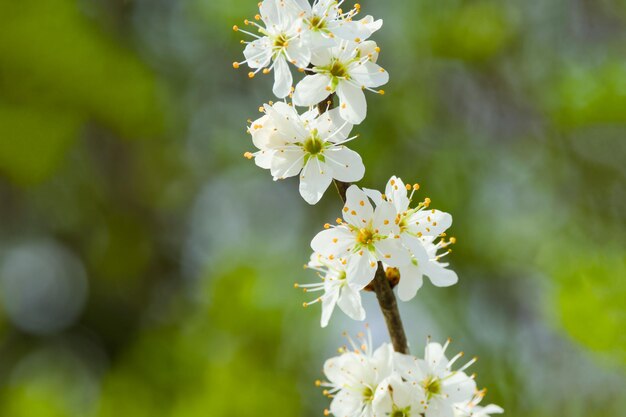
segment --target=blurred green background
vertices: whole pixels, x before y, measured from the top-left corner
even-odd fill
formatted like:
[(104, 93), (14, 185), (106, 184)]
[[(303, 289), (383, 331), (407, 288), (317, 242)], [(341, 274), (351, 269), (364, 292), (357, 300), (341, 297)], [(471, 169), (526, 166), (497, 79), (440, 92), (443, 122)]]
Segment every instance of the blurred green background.
[[(312, 298), (293, 289), (292, 284), (317, 279), (303, 268), (312, 235), (339, 213), (339, 201), (332, 189), (318, 206), (310, 207), (298, 196), (296, 179), (273, 183), (269, 174), (240, 156), (253, 147), (245, 133), (246, 119), (257, 117), (259, 104), (271, 99), (271, 76), (248, 80), (245, 70), (234, 71), (230, 64), (241, 57), (240, 37), (229, 28), (256, 13), (255, 0), (0, 0), (0, 415), (8, 417), (174, 417), (319, 416), (328, 402), (312, 382), (321, 376), (322, 361), (335, 353), (343, 330), (355, 333), (364, 328), (336, 311), (328, 329), (319, 329), (319, 305), (303, 310), (301, 303)], [(488, 400), (504, 406), (508, 416), (626, 416), (626, 48), (626, 3), (619, 0), (548, 0), (530, 1), (449, 0), (361, 1), (363, 11), (386, 21), (375, 37), (382, 49), (380, 63), (392, 74), (384, 97), (369, 95), (369, 118), (353, 131), (362, 135), (352, 146), (363, 156), (368, 171), (362, 185), (381, 189), (392, 174), (422, 185), (421, 195), (455, 216), (451, 234), (459, 238), (450, 259), (461, 280), (448, 290), (425, 285), (414, 301), (400, 305), (414, 354), (420, 352), (427, 336), (454, 339), (452, 349), (481, 357), (474, 367), (480, 386), (489, 387)], [(388, 339), (372, 293), (363, 297), (376, 344)]]

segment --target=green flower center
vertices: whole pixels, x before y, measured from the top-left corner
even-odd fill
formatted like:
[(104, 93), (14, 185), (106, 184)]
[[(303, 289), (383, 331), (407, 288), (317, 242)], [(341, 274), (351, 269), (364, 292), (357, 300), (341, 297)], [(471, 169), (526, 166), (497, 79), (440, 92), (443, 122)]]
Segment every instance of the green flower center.
[(324, 20), (319, 16), (315, 15), (310, 20), (310, 27), (313, 29), (323, 29), (326, 25)]
[(369, 402), (373, 401), (374, 396), (374, 392), (370, 387), (366, 387), (363, 391), (363, 397), (364, 401), (369, 403)]
[(313, 135), (306, 140), (303, 145), (304, 150), (311, 155), (315, 155), (320, 154), (324, 147), (322, 141), (314, 131)]
[(391, 417), (409, 417), (410, 415), (410, 407), (403, 409), (394, 409), (394, 410), (390, 416)]
[(274, 40), (274, 47), (280, 48), (287, 47), (288, 45), (288, 40), (285, 34), (281, 34), (276, 38)]
[(346, 78), (347, 74), (348, 74), (347, 69), (341, 62), (337, 60), (333, 60), (333, 61), (329, 69), (330, 75), (336, 78)]
[(433, 397), (431, 396), (437, 395), (441, 393), (441, 381), (437, 378), (431, 376), (427, 378), (427, 379), (423, 381), (423, 386), (426, 392), (429, 399)]

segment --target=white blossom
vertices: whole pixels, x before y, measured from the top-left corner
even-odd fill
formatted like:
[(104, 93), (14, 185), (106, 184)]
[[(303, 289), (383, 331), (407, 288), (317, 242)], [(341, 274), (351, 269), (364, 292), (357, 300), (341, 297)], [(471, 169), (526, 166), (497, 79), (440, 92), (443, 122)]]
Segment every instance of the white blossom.
[(434, 342), (429, 342), (425, 349), (424, 359), (418, 359), (412, 356), (394, 352), (394, 365), (397, 372), (407, 381), (417, 383), (424, 391), (425, 400), (424, 409), (424, 417), (454, 417), (457, 404), (471, 401), (476, 391), (476, 384), (473, 378), (462, 372), (475, 362), (475, 357), (458, 370), (452, 370), (453, 364), (464, 354), (460, 353), (449, 360), (445, 355), (445, 351), (449, 344), (449, 339), (444, 346)]
[(274, 78), (273, 93), (279, 98), (285, 98), (292, 90), (293, 78), (289, 66), (289, 62), (302, 69), (309, 65), (311, 56), (311, 50), (301, 38), (301, 23), (298, 10), (292, 0), (263, 0), (259, 5), (260, 13), (254, 18), (264, 24), (246, 20), (245, 24), (256, 28), (258, 35), (235, 26), (234, 29), (252, 36), (254, 40), (246, 43), (244, 54), (245, 60), (241, 62), (236, 62), (232, 65), (236, 68), (245, 63), (254, 71), (248, 73), (251, 78), (262, 69), (265, 74), (274, 71)]
[(502, 414), (504, 411), (501, 407), (494, 404), (490, 404), (486, 406), (482, 406), (478, 405), (484, 397), (485, 393), (484, 389), (475, 395), (473, 399), (465, 403), (457, 404), (455, 408), (455, 417), (491, 417), (492, 414)]
[(358, 4), (352, 9), (345, 13), (339, 8), (343, 1), (329, 0), (315, 0), (312, 5), (308, 0), (294, 0), (300, 9), (300, 13), (304, 42), (313, 50), (321, 48), (336, 46), (341, 40), (358, 41), (366, 40), (382, 26), (382, 20), (375, 21), (370, 15), (358, 21), (352, 18), (361, 10)]
[(325, 394), (333, 398), (331, 403), (329, 412), (337, 417), (377, 417), (374, 413), (373, 404), (374, 398), (380, 383), (392, 374), (393, 368), (392, 360), (393, 351), (390, 344), (385, 343), (373, 352), (371, 350), (371, 337), (368, 332), (367, 342), (362, 334), (359, 346), (350, 339), (352, 350), (342, 349), (342, 354), (326, 361), (324, 365), (324, 373), (328, 381), (317, 383), (325, 388)]
[(421, 416), (425, 409), (425, 395), (422, 387), (413, 382), (405, 380), (398, 374), (394, 373), (380, 383), (375, 395), (373, 402), (374, 411), (376, 416), (403, 417), (414, 417)]
[(297, 84), (293, 96), (294, 104), (301, 106), (311, 106), (320, 102), (332, 93), (336, 93), (339, 99), (339, 106), (341, 117), (352, 124), (360, 124), (364, 119), (367, 112), (367, 104), (363, 90), (366, 89), (378, 93), (384, 93), (373, 89), (388, 83), (389, 74), (381, 67), (375, 63), (375, 56), (371, 51), (377, 52), (378, 48), (371, 43), (366, 43), (363, 47), (354, 42), (344, 41), (338, 46), (314, 51), (311, 57), (311, 61), (314, 66), (311, 70), (314, 74), (307, 76)]
[(254, 158), (257, 166), (270, 170), (275, 181), (300, 174), (299, 190), (302, 197), (310, 204), (316, 204), (321, 198), (333, 179), (345, 182), (359, 181), (363, 176), (365, 171), (361, 156), (343, 145), (356, 137), (348, 137), (352, 128), (351, 124), (342, 120), (336, 108), (320, 115), (317, 109), (313, 109), (300, 116), (293, 107), (282, 102), (267, 104), (263, 107), (265, 115), (252, 123), (248, 130), (252, 134), (253, 143), (260, 151), (253, 153), (246, 153), (247, 158)]
[(332, 314), (336, 305), (347, 315), (352, 319), (361, 321), (365, 319), (365, 311), (362, 306), (360, 291), (365, 287), (348, 281), (346, 277), (346, 270), (345, 261), (337, 258), (333, 259), (328, 259), (317, 253), (313, 253), (309, 262), (305, 267), (317, 271), (322, 279), (322, 283), (308, 284), (296, 284), (296, 288), (302, 288), (306, 292), (324, 291), (323, 295), (308, 303), (304, 303), (304, 307), (321, 301), (322, 306), (321, 327), (326, 327)]
[(396, 212), (392, 204), (382, 200), (374, 210), (367, 195), (355, 185), (351, 185), (346, 192), (346, 202), (343, 208), (343, 218), (337, 226), (325, 225), (326, 229), (318, 233), (310, 243), (313, 250), (330, 258), (344, 258), (347, 263), (346, 273), (349, 281), (362, 285), (366, 285), (374, 278), (378, 261), (397, 267), (408, 264), (410, 259), (407, 249), (403, 247), (398, 233), (399, 229), (395, 222)]
[(447, 241), (443, 238), (438, 239), (452, 225), (452, 216), (447, 213), (430, 208), (431, 200), (427, 198), (411, 209), (410, 205), (415, 191), (419, 189), (418, 185), (405, 185), (399, 177), (392, 176), (386, 185), (384, 197), (379, 191), (367, 189), (364, 190), (375, 203), (386, 201), (392, 203), (398, 214), (396, 220), (403, 245), (411, 252), (412, 256), (411, 262), (399, 268), (401, 277), (398, 286), (398, 295), (401, 300), (407, 301), (413, 298), (423, 283), (423, 276), (426, 275), (435, 286), (446, 287), (454, 284), (459, 280), (454, 271), (447, 269), (448, 263), (441, 262), (442, 258), (449, 253), (449, 249), (442, 253), (440, 251), (456, 241), (453, 237)]

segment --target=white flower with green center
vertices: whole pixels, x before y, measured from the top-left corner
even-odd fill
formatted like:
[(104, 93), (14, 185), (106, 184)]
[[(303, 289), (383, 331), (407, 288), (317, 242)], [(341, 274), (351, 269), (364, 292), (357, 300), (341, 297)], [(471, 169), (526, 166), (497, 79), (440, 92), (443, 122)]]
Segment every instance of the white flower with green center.
[(317, 298), (313, 302), (304, 303), (304, 307), (321, 301), (322, 306), (321, 327), (326, 327), (332, 314), (336, 305), (347, 315), (352, 319), (361, 321), (365, 319), (365, 311), (362, 306), (360, 291), (365, 287), (362, 285), (357, 285), (347, 280), (345, 261), (337, 258), (329, 259), (324, 257), (320, 254), (314, 253), (306, 267), (313, 270), (317, 271), (322, 279), (322, 283), (308, 284), (296, 284), (296, 288), (301, 288), (306, 292), (324, 291), (323, 295)]
[[(383, 90), (373, 90), (387, 83), (389, 79), (388, 73), (381, 67), (375, 63), (376, 56), (371, 51), (373, 43), (367, 43), (363, 48), (358, 43), (343, 41), (339, 46), (315, 51), (310, 58), (314, 67), (310, 70), (316, 74), (307, 76), (297, 84), (293, 96), (294, 105), (303, 106), (312, 106), (322, 101), (332, 93), (337, 93), (341, 118), (353, 124), (359, 124), (365, 119), (367, 111), (367, 104), (363, 90), (369, 90), (376, 93), (383, 93)], [(375, 52), (379, 50), (374, 46)]]
[(373, 408), (373, 403), (375, 395), (380, 383), (392, 374), (392, 355), (393, 351), (391, 345), (387, 343), (379, 347), (375, 352), (371, 353), (371, 337), (368, 337), (368, 341), (358, 340), (362, 344), (358, 345), (349, 338), (352, 350), (344, 350), (342, 355), (327, 360), (324, 365), (324, 373), (328, 381), (317, 384), (326, 388), (324, 393), (333, 399), (328, 412), (337, 417), (347, 417), (351, 416), (366, 417), (376, 417)]
[(334, 179), (344, 182), (358, 181), (363, 177), (365, 170), (361, 157), (355, 152), (343, 145), (357, 137), (348, 137), (352, 128), (351, 124), (342, 120), (336, 108), (320, 115), (316, 108), (300, 116), (293, 107), (281, 102), (273, 104), (265, 104), (264, 109), (265, 115), (252, 123), (249, 128), (254, 144), (260, 151), (253, 153), (245, 153), (248, 158), (255, 158), (256, 165), (270, 170), (275, 181), (300, 174), (299, 190), (302, 197), (310, 204), (316, 204)]
[(399, 375), (395, 373), (380, 383), (375, 395), (373, 406), (376, 416), (397, 417), (420, 417), (425, 410), (425, 398), (423, 389), (416, 384), (402, 379)]
[(299, 15), (298, 10), (292, 0), (264, 0), (259, 7), (261, 13), (254, 18), (263, 22), (265, 27), (253, 21), (246, 20), (245, 24), (256, 28), (259, 35), (234, 26), (234, 30), (243, 32), (255, 38), (252, 42), (247, 42), (244, 51), (245, 61), (232, 63), (235, 68), (245, 63), (254, 71), (249, 73), (250, 79), (261, 70), (265, 73), (274, 72), (274, 78), (273, 92), (277, 97), (282, 98), (286, 97), (292, 89), (293, 79), (289, 66), (289, 62), (301, 69), (309, 66), (311, 55), (310, 48), (302, 41)]
[(390, 266), (399, 267), (408, 264), (410, 260), (409, 252), (401, 243), (398, 226), (395, 224), (396, 212), (392, 204), (384, 201), (373, 208), (366, 194), (355, 185), (351, 185), (346, 192), (346, 202), (343, 208), (343, 220), (337, 226), (325, 225), (326, 229), (318, 233), (310, 243), (313, 250), (327, 257), (344, 258), (347, 263), (346, 271), (348, 280), (359, 285), (367, 285), (374, 277), (377, 267), (377, 262), (381, 261)]
[(449, 339), (443, 347), (439, 343), (429, 342), (426, 347), (424, 359), (418, 359), (412, 356), (394, 352), (394, 367), (403, 379), (418, 386), (423, 390), (425, 399), (424, 412), (425, 417), (454, 417), (457, 404), (466, 403), (472, 400), (476, 391), (476, 384), (473, 378), (462, 372), (475, 362), (475, 357), (458, 370), (452, 370), (453, 365), (464, 353), (460, 353), (449, 360), (445, 355), (445, 351), (449, 344)]
[(504, 409), (494, 404), (490, 404), (486, 406), (482, 406), (478, 405), (484, 397), (485, 394), (485, 390), (481, 390), (476, 394), (472, 400), (466, 403), (457, 404), (455, 408), (455, 417), (491, 417), (492, 414), (500, 414), (504, 413)]
[(400, 178), (393, 176), (387, 183), (384, 196), (379, 191), (367, 189), (364, 190), (376, 204), (385, 201), (393, 204), (398, 214), (395, 221), (399, 228), (399, 233), (403, 244), (412, 254), (411, 262), (400, 267), (400, 281), (398, 285), (398, 295), (401, 300), (408, 301), (414, 297), (423, 284), (423, 276), (427, 276), (434, 285), (440, 287), (445, 287), (453, 285), (458, 282), (458, 276), (454, 271), (447, 269), (448, 263), (440, 262), (443, 257), (450, 253), (449, 249), (442, 253), (438, 252), (456, 242), (455, 238), (451, 238), (447, 241), (443, 238), (436, 240), (452, 225), (452, 216), (447, 213), (430, 208), (431, 201), (427, 198), (412, 208), (411, 204), (414, 194), (420, 187), (416, 184), (406, 186)]
[(339, 8), (344, 1), (328, 0), (315, 0), (312, 5), (308, 0), (294, 0), (300, 10), (300, 14), (304, 40), (313, 51), (320, 48), (336, 46), (341, 40), (358, 41), (366, 40), (376, 31), (382, 27), (382, 20), (375, 21), (370, 15), (358, 21), (352, 19), (359, 11), (361, 7), (357, 5), (346, 13)]

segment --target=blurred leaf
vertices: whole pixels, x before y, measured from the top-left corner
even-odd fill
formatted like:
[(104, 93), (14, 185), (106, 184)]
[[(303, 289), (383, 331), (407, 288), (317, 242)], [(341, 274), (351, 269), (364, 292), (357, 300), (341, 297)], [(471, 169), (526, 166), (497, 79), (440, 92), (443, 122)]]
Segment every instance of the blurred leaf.
[(78, 10), (78, 2), (70, 0), (27, 0), (19, 2), (0, 1), (0, 85), (3, 95), (11, 101), (21, 103), (42, 103), (71, 112), (92, 117), (105, 124), (123, 136), (144, 136), (158, 134), (163, 128), (162, 115), (157, 105), (157, 92), (153, 75), (131, 52), (119, 46), (114, 40), (106, 36)]
[(507, 16), (503, 5), (498, 2), (482, 1), (478, 2), (466, 2), (458, 9), (448, 8), (438, 17), (429, 22), (431, 28), (430, 43), (434, 54), (441, 57), (459, 59), (471, 62), (479, 62), (484, 61), (496, 55), (507, 45), (514, 35), (515, 29), (511, 21)]
[(25, 185), (36, 183), (46, 178), (59, 166), (66, 152), (76, 139), (82, 120), (77, 114), (46, 107), (19, 107), (0, 104), (0, 170), (14, 181), (20, 184)]
[(550, 111), (558, 125), (565, 128), (573, 128), (597, 124), (626, 123), (626, 62), (609, 62), (596, 68), (587, 68), (576, 64), (564, 71), (560, 71), (553, 90), (547, 90), (546, 98)]

